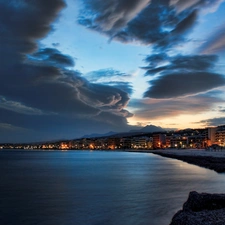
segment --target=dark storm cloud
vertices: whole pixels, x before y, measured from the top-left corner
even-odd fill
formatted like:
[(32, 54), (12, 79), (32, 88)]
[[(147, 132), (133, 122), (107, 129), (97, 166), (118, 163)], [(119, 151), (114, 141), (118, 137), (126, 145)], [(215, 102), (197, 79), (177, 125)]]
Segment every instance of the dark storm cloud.
[(146, 91), (144, 97), (157, 98), (171, 98), (181, 96), (192, 95), (198, 93), (207, 91), (214, 88), (220, 87), (225, 85), (225, 79), (223, 75), (213, 73), (205, 72), (184, 72), (182, 73), (177, 73), (167, 74), (158, 78), (158, 79), (148, 82), (152, 85), (151, 86), (147, 92)]
[[(80, 134), (87, 132), (87, 126), (90, 132), (103, 128), (103, 132), (111, 127), (112, 129), (123, 130), (128, 128), (126, 118), (131, 114), (124, 109), (129, 100), (128, 94), (115, 86), (109, 86), (91, 83), (81, 76), (80, 72), (66, 69), (74, 66), (74, 60), (69, 56), (64, 54), (53, 48), (46, 48), (38, 49), (37, 41), (45, 36), (53, 30), (52, 23), (57, 17), (59, 12), (65, 5), (63, 1), (59, 0), (40, 0), (28, 1), (22, 0), (10, 2), (1, 1), (0, 10), (0, 39), (1, 43), (0, 48), (1, 52), (0, 71), (0, 81), (3, 85), (0, 91), (0, 108), (1, 114), (0, 123), (1, 141), (10, 136), (2, 135), (3, 129), (7, 130), (7, 135), (11, 131), (10, 140), (22, 140), (22, 135), (19, 135), (17, 139), (15, 137), (20, 131), (25, 135), (23, 139), (38, 140), (52, 138), (64, 137), (64, 134), (70, 137), (74, 137)], [(114, 127), (101, 117), (101, 112), (109, 118), (120, 118), (120, 120), (114, 120)]]
[(10, 101), (5, 98), (0, 96), (0, 108), (6, 109), (12, 111), (13, 111), (24, 114), (31, 115), (40, 115), (45, 114), (44, 112), (38, 109), (33, 108), (29, 107), (18, 102), (12, 101)]
[(18, 1), (5, 1), (1, 0), (0, 9), (1, 14), (0, 15), (1, 21), (0, 19), (1, 28), (0, 32), (1, 50), (7, 55), (14, 56), (12, 55), (32, 52), (37, 46), (33, 39), (40, 38), (47, 34), (52, 28), (50, 23), (54, 21), (58, 13), (65, 5), (64, 1), (60, 0), (38, 1), (26, 1), (22, 0)]
[(133, 109), (135, 116), (139, 118), (154, 119), (160, 119), (172, 117), (186, 114), (187, 115), (193, 115), (193, 111), (195, 114), (204, 112), (210, 110), (213, 106), (214, 104), (219, 103), (223, 103), (223, 100), (210, 95), (210, 93), (208, 94), (195, 96), (193, 97), (191, 96), (183, 98), (169, 99), (160, 100), (158, 99), (131, 100), (129, 103), (129, 107)]
[(119, 29), (123, 27), (132, 19), (144, 8), (146, 7), (150, 0), (129, 0), (131, 1), (123, 0), (110, 0), (106, 1), (98, 0), (83, 0), (84, 8), (81, 15), (79, 19), (80, 24), (91, 26), (100, 31), (104, 31), (108, 32), (112, 34), (114, 33)]
[(196, 21), (197, 17), (197, 10), (195, 10), (192, 12), (186, 17), (178, 23), (172, 32), (172, 34), (176, 35), (182, 33), (183, 33), (193, 26)]
[[(151, 55), (147, 57), (146, 56), (145, 63), (146, 61), (149, 65), (145, 67), (140, 67), (143, 69), (149, 70), (150, 68), (150, 71), (155, 70), (159, 72), (162, 71), (176, 71), (182, 69), (190, 71), (203, 71), (211, 69), (214, 67), (216, 62), (218, 58), (216, 55), (179, 55), (172, 57), (167, 56), (169, 55), (163, 54), (154, 54), (156, 55)], [(163, 64), (163, 63), (167, 65), (165, 66), (159, 66)]]
[[(147, 57), (145, 61), (149, 61), (149, 66), (143, 67), (142, 68), (147, 70), (146, 75), (161, 75), (153, 80), (149, 81), (149, 83), (151, 86), (148, 91), (145, 92), (144, 96), (151, 98), (171, 98), (176, 97), (196, 94), (201, 92), (205, 92), (212, 89), (225, 85), (225, 79), (223, 75), (212, 72), (212, 68), (213, 69), (217, 60), (217, 56), (213, 55), (195, 55), (185, 56), (180, 55), (173, 57), (164, 57), (159, 60), (157, 57)], [(165, 66), (161, 66), (160, 64), (162, 60), (167, 63)], [(157, 62), (159, 66), (157, 68)]]
[(186, 56), (179, 55), (172, 58), (171, 59), (171, 67), (168, 68), (171, 69), (184, 69), (194, 71), (194, 70), (199, 71), (204, 71), (213, 68), (218, 58), (216, 55), (210, 55), (206, 56), (202, 55), (194, 55)]
[(126, 43), (133, 42), (139, 42), (143, 44), (155, 44), (156, 49), (163, 48), (169, 48), (181, 42), (188, 41), (185, 37), (186, 33), (190, 31), (193, 28), (197, 21), (197, 16), (199, 11), (212, 11), (221, 4), (223, 0), (207, 1), (209, 0), (192, 0), (188, 1), (180, 0), (160, 0), (142, 1), (134, 0), (130, 1), (122, 0), (111, 0), (107, 1), (95, 0), (81, 0), (83, 3), (83, 7), (78, 18), (78, 23), (90, 29), (101, 33), (107, 36), (112, 40), (115, 40)]
[(225, 117), (217, 117), (219, 118), (214, 118), (206, 120), (203, 120), (198, 123), (204, 123), (206, 127), (207, 126), (218, 126), (224, 124), (225, 124)]
[(148, 65), (152, 67), (153, 67), (153, 68), (164, 62), (168, 61), (169, 57), (166, 53), (159, 53), (157, 54), (153, 54), (146, 57), (144, 61), (150, 64)]
[(100, 109), (104, 111), (108, 110), (112, 112), (114, 109), (117, 114), (118, 114), (120, 110), (122, 110), (127, 104), (129, 100), (129, 97), (127, 93), (117, 88), (104, 85), (100, 84), (88, 84), (90, 85), (85, 85), (79, 88), (81, 101), (82, 101), (98, 109)]
[[(123, 29), (113, 36), (113, 39), (118, 40), (125, 43), (138, 41), (144, 44), (149, 44), (158, 42), (165, 39), (169, 32), (164, 30), (164, 28), (168, 28), (173, 29), (170, 27), (172, 27), (170, 23), (175, 20), (174, 15), (175, 14), (171, 15), (171, 21), (168, 21), (168, 26), (166, 23), (165, 27), (163, 24), (169, 15), (169, 9), (164, 5), (159, 4), (161, 3), (151, 3), (139, 14), (132, 20)], [(170, 20), (169, 17), (168, 20)]]
[(50, 48), (44, 48), (46, 49), (41, 49), (37, 52), (36, 52), (30, 56), (32, 60), (33, 58), (37, 63), (38, 61), (43, 62), (45, 62), (51, 65), (51, 64), (53, 65), (65, 67), (73, 67), (75, 64), (73, 58), (67, 55), (62, 54), (61, 52), (56, 49)]
[(115, 34), (113, 38), (122, 42), (134, 42), (138, 41), (144, 44), (155, 44), (156, 48), (166, 48), (171, 47), (175, 44), (179, 42), (184, 40), (184, 34), (194, 25), (197, 18), (197, 11), (193, 11), (182, 13), (177, 15), (173, 9), (164, 3), (153, 1), (152, 0), (152, 4), (147, 7), (134, 19), (128, 23), (126, 27), (116, 34)]
[[(211, 70), (215, 64), (217, 58), (214, 56), (202, 56), (198, 55), (190, 56), (183, 56), (169, 57), (161, 52), (167, 52), (170, 48), (179, 43), (183, 43), (188, 41), (185, 36), (194, 26), (197, 22), (199, 11), (206, 10), (210, 11), (210, 7), (214, 4), (206, 0), (195, 0), (185, 1), (181, 0), (161, 1), (152, 0), (139, 11), (135, 11), (136, 15), (131, 17), (126, 17), (126, 22), (117, 23), (111, 18), (118, 17), (119, 12), (115, 6), (118, 6), (122, 1), (117, 0), (108, 2), (100, 5), (98, 0), (92, 1), (83, 1), (83, 6), (88, 12), (81, 11), (78, 22), (88, 28), (109, 36), (110, 40), (117, 40), (125, 43), (134, 42), (140, 42), (144, 44), (153, 44), (154, 50), (159, 53), (148, 57), (151, 61), (148, 66), (142, 68), (147, 70), (146, 75), (162, 75), (154, 80), (150, 81), (150, 88), (145, 92), (144, 97), (157, 98), (169, 98), (181, 96), (191, 95), (210, 90), (224, 85), (224, 79), (222, 75)], [(217, 0), (213, 2), (216, 7), (223, 1)], [(132, 12), (132, 16), (134, 11), (125, 4), (126, 10)], [(219, 45), (223, 43), (223, 33), (219, 39)]]
[(156, 55), (158, 54), (146, 57), (145, 62), (147, 62), (149, 65), (145, 67), (140, 67), (143, 69), (147, 70), (146, 74), (144, 75), (156, 75), (161, 72), (167, 73), (175, 71), (190, 71), (194, 72), (201, 71), (207, 71), (213, 68), (218, 58), (216, 55), (193, 55), (187, 56), (183, 55), (179, 55), (172, 57), (170, 57), (164, 54), (161, 57), (161, 54)]
[[(125, 117), (118, 116), (114, 114), (111, 115), (107, 112), (97, 115), (94, 119), (90, 117), (80, 118), (79, 119), (61, 114), (59, 115), (48, 115), (38, 116), (34, 118), (32, 115), (19, 114), (12, 111), (8, 111), (0, 108), (1, 119), (0, 117), (0, 131), (1, 133), (0, 142), (5, 141), (23, 142), (32, 141), (43, 141), (67, 139), (71, 139), (85, 135), (88, 132), (93, 133), (97, 131), (101, 133), (105, 133), (111, 131), (123, 131), (128, 129), (127, 122)], [(3, 122), (3, 117), (4, 119), (5, 122)]]
[[(65, 113), (76, 116), (89, 116), (98, 114), (103, 108), (105, 112), (108, 107), (111, 113), (113, 108), (116, 113), (124, 108), (130, 99), (127, 93), (117, 88), (99, 84), (94, 84), (90, 83), (85, 79), (76, 71), (70, 71), (65, 69), (52, 66), (46, 66), (46, 62), (43, 62), (43, 66), (39, 61), (37, 66), (33, 61), (28, 64), (24, 64), (16, 71), (23, 75), (19, 77), (15, 74), (11, 74), (10, 78), (5, 84), (1, 91), (2, 96), (8, 96), (9, 99), (14, 99), (13, 101), (21, 102), (28, 107), (31, 107), (54, 113)], [(13, 80), (17, 81), (17, 85), (9, 80)], [(0, 80), (6, 80), (3, 76)], [(14, 88), (14, 92), (11, 92), (12, 88)]]
[(128, 123), (127, 122), (125, 118), (128, 117), (132, 116), (133, 115), (128, 112), (128, 111), (125, 110), (123, 111), (124, 117), (120, 117), (122, 116), (120, 115), (113, 114), (113, 116), (108, 113), (104, 112), (101, 112), (98, 116), (97, 115), (95, 119), (100, 122), (103, 121), (104, 121), (108, 124), (113, 125), (115, 128), (116, 126), (118, 131), (118, 128), (121, 128), (121, 125)]
[(109, 82), (104, 82), (103, 84), (108, 86), (112, 86), (124, 91), (125, 92), (131, 95), (133, 92), (133, 87), (131, 83), (129, 82), (121, 82), (123, 81), (119, 82), (120, 81), (116, 82), (118, 81), (113, 81)]
[[(140, 1), (134, 0), (128, 4), (124, 4), (124, 0), (120, 0), (103, 2), (98, 0), (94, 0), (90, 1), (83, 1), (83, 10), (80, 11), (80, 15), (78, 19), (78, 23), (88, 28), (109, 36), (110, 40), (116, 40), (127, 43), (130, 42), (140, 42), (144, 44), (154, 44), (159, 47), (170, 47), (179, 42), (185, 40), (184, 35), (195, 25), (197, 18), (198, 10), (207, 7), (206, 0), (196, 1), (197, 2), (191, 1), (191, 4), (183, 4), (184, 1), (180, 2), (178, 1), (174, 2), (164, 1), (158, 1), (154, 0), (150, 1)], [(140, 8), (136, 6), (140, 4)], [(125, 15), (133, 15), (131, 16), (123, 16)], [(120, 6), (120, 9), (116, 8)], [(124, 18), (120, 20), (122, 16)]]

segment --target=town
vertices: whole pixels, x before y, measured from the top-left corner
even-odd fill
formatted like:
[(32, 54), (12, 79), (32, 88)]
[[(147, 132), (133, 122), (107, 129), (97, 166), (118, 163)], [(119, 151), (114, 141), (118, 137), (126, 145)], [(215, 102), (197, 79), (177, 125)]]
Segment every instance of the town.
[(166, 149), (170, 148), (181, 149), (221, 149), (225, 147), (225, 125), (214, 127), (208, 127), (204, 129), (189, 129), (174, 131), (157, 132), (147, 133), (128, 134), (124, 135), (120, 134), (104, 137), (86, 138), (76, 139), (72, 140), (51, 142), (36, 143), (16, 144), (6, 143), (0, 144), (0, 149), (48, 149), (52, 150), (56, 149), (63, 150), (83, 150), (87, 149), (94, 150), (113, 150), (132, 149), (141, 150)]

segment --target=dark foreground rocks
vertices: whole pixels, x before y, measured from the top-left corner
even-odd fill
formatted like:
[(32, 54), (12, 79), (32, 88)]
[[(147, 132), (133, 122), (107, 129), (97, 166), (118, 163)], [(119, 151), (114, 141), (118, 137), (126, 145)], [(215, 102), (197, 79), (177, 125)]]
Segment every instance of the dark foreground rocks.
[(181, 160), (188, 163), (200, 166), (206, 168), (211, 169), (219, 173), (221, 173), (225, 172), (225, 158), (214, 157), (208, 156), (194, 156), (182, 155), (178, 155), (170, 153), (164, 153), (155, 151), (154, 154), (160, 155), (166, 157), (177, 159)]
[(190, 192), (188, 199), (184, 204), (183, 206), (183, 210), (178, 211), (174, 216), (170, 225), (225, 225), (225, 194), (210, 194), (204, 193), (200, 194), (196, 192), (192, 191), (194, 192)]

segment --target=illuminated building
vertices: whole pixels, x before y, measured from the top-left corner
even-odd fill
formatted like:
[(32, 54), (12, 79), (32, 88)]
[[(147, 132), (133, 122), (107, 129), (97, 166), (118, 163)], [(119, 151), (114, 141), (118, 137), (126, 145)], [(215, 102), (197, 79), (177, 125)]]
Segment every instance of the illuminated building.
[(120, 148), (120, 138), (119, 138), (111, 137), (113, 138), (108, 138), (107, 149), (112, 149), (112, 150)]
[(125, 149), (131, 149), (131, 138), (122, 138), (120, 142), (120, 148)]
[(216, 135), (217, 127), (209, 127), (207, 128), (206, 129), (205, 134), (207, 145), (208, 146), (210, 146), (216, 142)]
[(225, 126), (222, 126), (218, 127), (218, 128), (215, 135), (215, 144), (218, 144), (220, 146), (225, 146)]
[(164, 148), (166, 144), (166, 135), (161, 133), (154, 133), (153, 136), (153, 148)]

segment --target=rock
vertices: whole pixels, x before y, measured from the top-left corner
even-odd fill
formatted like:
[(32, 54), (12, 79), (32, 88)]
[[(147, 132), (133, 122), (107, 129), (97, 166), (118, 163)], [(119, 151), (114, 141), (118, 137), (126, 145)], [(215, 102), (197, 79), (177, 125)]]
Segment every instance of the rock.
[(190, 193), (188, 199), (184, 204), (183, 206), (183, 210), (178, 211), (174, 216), (170, 225), (225, 225), (225, 194), (212, 194), (204, 193), (200, 194), (194, 191)]

